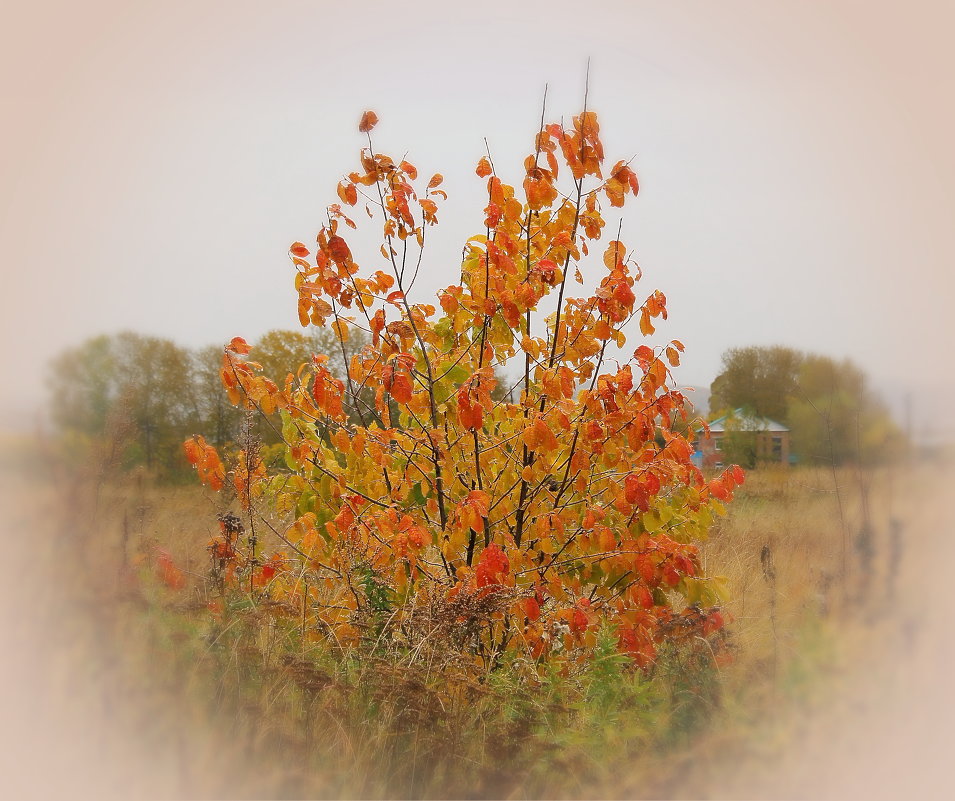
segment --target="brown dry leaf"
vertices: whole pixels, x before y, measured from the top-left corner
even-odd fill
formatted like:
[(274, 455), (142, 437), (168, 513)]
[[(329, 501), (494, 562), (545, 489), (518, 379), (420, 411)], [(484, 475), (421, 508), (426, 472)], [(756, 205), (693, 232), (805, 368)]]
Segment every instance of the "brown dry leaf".
[(359, 132), (364, 133), (370, 132), (378, 122), (378, 116), (374, 111), (368, 110), (362, 116), (359, 126)]

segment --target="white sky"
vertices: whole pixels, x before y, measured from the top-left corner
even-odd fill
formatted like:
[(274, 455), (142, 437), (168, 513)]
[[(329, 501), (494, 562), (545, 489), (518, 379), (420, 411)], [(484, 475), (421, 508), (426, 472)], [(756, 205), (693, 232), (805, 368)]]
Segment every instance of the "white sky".
[(297, 327), (288, 245), (312, 241), (341, 174), (354, 169), (361, 142), (356, 123), (365, 107), (380, 114), (375, 145), (395, 156), (407, 154), (423, 173), (443, 172), (449, 197), (419, 285), (422, 296), (455, 281), (461, 242), (481, 229), (482, 183), (472, 172), (488, 138), (499, 173), (519, 185), (521, 160), (533, 143), (545, 81), (551, 120), (579, 112), (586, 58), (592, 57), (591, 106), (600, 114), (608, 160), (634, 155), (642, 194), (624, 210), (624, 237), (645, 270), (641, 291), (664, 290), (671, 316), (660, 332), (687, 345), (679, 382), (708, 386), (727, 347), (779, 343), (858, 361), (896, 410), (911, 392), (917, 426), (938, 421), (953, 393), (947, 351), (952, 344), (955, 162), (950, 31), (955, 17), (945, 2), (782, 1), (548, 2), (105, 2), (28, 3), (12, 9), (0, 42), (4, 144), (0, 157), (0, 251), (3, 255), (2, 329), (6, 346), (0, 400), (5, 425), (42, 397), (43, 364), (55, 353), (92, 335), (130, 328), (193, 346), (257, 337), (272, 327)]

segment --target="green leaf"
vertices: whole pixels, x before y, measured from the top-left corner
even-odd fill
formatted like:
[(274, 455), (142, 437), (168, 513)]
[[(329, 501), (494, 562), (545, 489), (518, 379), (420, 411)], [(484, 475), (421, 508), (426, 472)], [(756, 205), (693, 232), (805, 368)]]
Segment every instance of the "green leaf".
[(408, 503), (413, 506), (418, 507), (425, 505), (427, 497), (423, 490), (422, 482), (417, 482), (412, 487), (407, 497)]
[(450, 382), (455, 386), (459, 386), (470, 377), (467, 369), (460, 364), (457, 364), (449, 369), (444, 379)]

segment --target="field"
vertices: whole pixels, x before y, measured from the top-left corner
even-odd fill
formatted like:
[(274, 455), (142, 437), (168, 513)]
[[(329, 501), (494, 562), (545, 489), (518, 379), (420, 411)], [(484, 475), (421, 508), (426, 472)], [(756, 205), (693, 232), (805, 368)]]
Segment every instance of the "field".
[[(708, 573), (726, 576), (730, 593), (726, 651), (705, 669), (677, 651), (663, 655), (651, 675), (629, 668), (608, 643), (590, 670), (560, 675), (516, 664), (479, 678), (461, 670), (435, 648), (413, 660), (395, 652), (336, 659), (321, 641), (290, 642), (252, 608), (218, 618), (207, 607), (205, 546), (215, 526), (216, 501), (196, 485), (155, 485), (144, 475), (106, 475), (95, 460), (68, 468), (49, 448), (28, 440), (7, 440), (1, 453), (5, 550), (5, 752), (11, 797), (69, 792), (76, 797), (895, 797), (901, 792), (934, 795), (944, 767), (942, 730), (951, 694), (943, 679), (953, 651), (946, 616), (945, 577), (953, 554), (945, 488), (953, 470), (939, 457), (871, 471), (811, 469), (753, 471), (704, 547)], [(186, 589), (174, 592), (157, 580), (159, 547), (186, 571)]]

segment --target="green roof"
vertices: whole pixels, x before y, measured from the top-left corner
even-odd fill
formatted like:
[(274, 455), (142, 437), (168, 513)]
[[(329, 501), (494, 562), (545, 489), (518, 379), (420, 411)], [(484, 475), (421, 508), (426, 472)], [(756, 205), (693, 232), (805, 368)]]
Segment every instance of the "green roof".
[[(724, 433), (728, 430), (737, 431), (766, 432), (789, 432), (787, 427), (771, 419), (757, 416), (740, 408), (709, 423), (710, 432)], [(736, 421), (736, 425), (727, 427), (726, 422)]]

